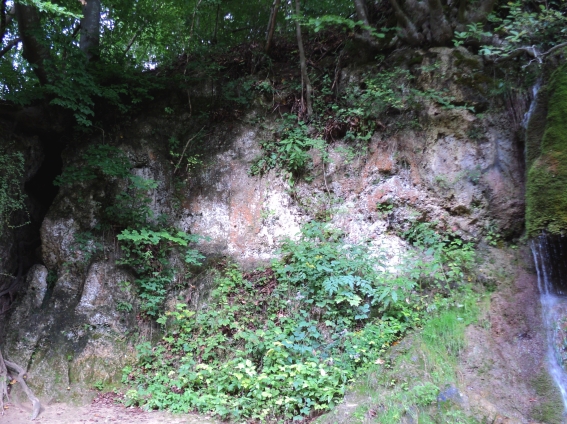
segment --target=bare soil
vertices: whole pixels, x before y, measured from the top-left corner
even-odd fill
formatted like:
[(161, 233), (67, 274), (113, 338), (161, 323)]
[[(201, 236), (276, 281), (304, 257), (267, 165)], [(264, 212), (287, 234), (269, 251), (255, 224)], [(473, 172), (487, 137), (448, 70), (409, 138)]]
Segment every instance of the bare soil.
[[(99, 395), (90, 405), (82, 406), (74, 406), (63, 403), (56, 403), (44, 405), (38, 418), (32, 422), (40, 424), (66, 424), (117, 423), (136, 424), (140, 423), (149, 424), (212, 424), (218, 422), (204, 415), (192, 414), (173, 414), (161, 411), (144, 411), (139, 408), (129, 408), (117, 402), (115, 396), (111, 393)], [(32, 410), (31, 404), (23, 404), (19, 405), (9, 404), (5, 414), (0, 417), (0, 423), (13, 424), (29, 424)]]

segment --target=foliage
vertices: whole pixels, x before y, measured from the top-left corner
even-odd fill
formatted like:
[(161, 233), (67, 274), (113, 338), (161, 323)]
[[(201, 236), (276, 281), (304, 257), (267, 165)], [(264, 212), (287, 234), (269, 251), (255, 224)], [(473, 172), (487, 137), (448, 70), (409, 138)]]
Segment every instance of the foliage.
[(483, 45), (478, 52), (483, 55), (504, 58), (516, 52), (518, 48), (530, 48), (537, 58), (537, 51), (548, 49), (567, 40), (567, 20), (565, 4), (561, 2), (548, 2), (533, 7), (524, 1), (518, 0), (503, 4), (488, 17), (488, 26), (492, 31), (486, 31), (480, 23), (469, 24), (466, 31), (456, 33), (455, 45), (460, 45), (469, 40), (473, 39), (479, 41), (494, 35), (498, 36), (502, 42), (489, 45)]
[(32, 5), (36, 7), (41, 12), (48, 12), (52, 13), (56, 15), (64, 16), (68, 16), (76, 18), (80, 18), (83, 17), (79, 14), (71, 11), (66, 8), (48, 1), (38, 0), (17, 0), (18, 3), (28, 5)]
[(122, 258), (116, 262), (121, 265), (126, 265), (136, 273), (135, 283), (137, 287), (139, 296), (142, 302), (141, 310), (146, 315), (154, 318), (158, 316), (169, 285), (175, 280), (175, 273), (169, 258), (174, 250), (179, 247), (184, 248), (183, 254), (185, 263), (189, 266), (199, 265), (203, 256), (193, 249), (188, 248), (188, 244), (197, 242), (198, 237), (178, 230), (171, 229), (155, 231), (144, 228), (140, 230), (125, 229), (116, 238), (121, 241)]
[(366, 25), (361, 21), (356, 21), (336, 15), (324, 15), (316, 18), (310, 18), (303, 24), (306, 26), (312, 28), (315, 33), (327, 28), (328, 27), (333, 27), (344, 28), (352, 32), (359, 28), (366, 31), (376, 38), (385, 38), (384, 34), (376, 31), (376, 29), (370, 26)]
[[(352, 391), (359, 404), (355, 411), (351, 409), (350, 415), (342, 416), (343, 422), (356, 422), (355, 417), (373, 417), (373, 422), (388, 424), (397, 424), (405, 417), (420, 423), (456, 423), (469, 424), (478, 423), (475, 419), (467, 415), (461, 408), (456, 387), (459, 381), (455, 365), (465, 346), (465, 328), (479, 319), (480, 310), (486, 308), (489, 296), (473, 292), (469, 286), (463, 286), (451, 297), (438, 300), (432, 303), (437, 309), (430, 308), (423, 322), (423, 327), (408, 335), (397, 345), (388, 349), (385, 355), (369, 364), (364, 373), (353, 384)], [(316, 421), (321, 424), (329, 424), (335, 422), (332, 413)]]
[(123, 151), (116, 147), (108, 145), (101, 144), (89, 146), (81, 158), (85, 162), (85, 166), (70, 166), (65, 169), (62, 174), (55, 179), (54, 184), (60, 186), (71, 185), (80, 182), (93, 180), (100, 176), (120, 178), (126, 178), (130, 173), (131, 166)]
[(99, 241), (97, 241), (95, 236), (89, 231), (81, 232), (75, 233), (74, 238), (74, 242), (71, 246), (70, 251), (79, 255), (80, 255), (81, 259), (85, 264), (89, 263), (91, 258), (96, 255), (104, 249), (103, 244)]
[(264, 153), (254, 161), (250, 171), (251, 175), (260, 175), (273, 168), (278, 167), (286, 171), (289, 182), (293, 182), (293, 178), (305, 170), (311, 159), (307, 151), (316, 144), (316, 141), (308, 136), (308, 129), (306, 124), (302, 121), (297, 121), (296, 117), (292, 115), (286, 114), (280, 124), (275, 141), (261, 141), (260, 143)]
[(0, 236), (2, 233), (5, 225), (10, 225), (10, 219), (13, 213), (21, 210), (25, 210), (25, 196), (22, 190), (22, 181), (24, 169), (24, 158), (21, 152), (14, 152), (7, 149), (6, 147), (0, 146)]
[(419, 249), (422, 254), (415, 257), (414, 270), (420, 270), (419, 281), (422, 286), (434, 285), (439, 288), (450, 290), (464, 281), (467, 274), (471, 273), (475, 260), (474, 246), (471, 242), (466, 243), (460, 237), (450, 232), (442, 233), (437, 230), (435, 223), (425, 222), (415, 222), (409, 229), (402, 233), (402, 236)]
[[(168, 228), (166, 224), (167, 218), (162, 216), (156, 218), (150, 206), (151, 202), (148, 192), (157, 188), (157, 181), (130, 174), (131, 165), (124, 152), (116, 147), (107, 145), (96, 145), (89, 147), (81, 157), (85, 164), (81, 167), (73, 166), (66, 168), (56, 181), (57, 185), (70, 185), (86, 181), (109, 179), (126, 186), (115, 195), (104, 210), (105, 224), (123, 229), (117, 237), (121, 243), (122, 257), (116, 262), (131, 269), (136, 275), (135, 284), (142, 303), (141, 312), (152, 319), (157, 317), (171, 283), (178, 279), (170, 259), (177, 253), (181, 252), (184, 264), (181, 268), (182, 272), (185, 268), (199, 265), (204, 256), (188, 246), (198, 241), (199, 237), (173, 228)], [(86, 262), (103, 248), (102, 244), (96, 241), (95, 235), (90, 232), (77, 233), (72, 248)], [(122, 302), (116, 309), (123, 311), (132, 311), (132, 304)]]
[[(382, 261), (381, 256), (364, 245), (348, 244), (339, 231), (320, 223), (311, 223), (304, 226), (299, 239), (283, 241), (280, 259), (267, 269), (244, 274), (234, 266), (228, 266), (216, 280), (216, 287), (204, 308), (198, 311), (190, 311), (184, 303), (158, 320), (165, 328), (165, 337), (156, 347), (144, 343), (138, 347), (138, 364), (125, 368), (124, 381), (133, 387), (126, 394), (127, 404), (140, 404), (146, 407), (179, 411), (197, 410), (236, 420), (300, 420), (314, 412), (332, 407), (344, 394), (346, 387), (359, 370), (377, 361), (387, 348), (410, 328), (420, 324), (426, 310), (432, 311), (438, 306), (428, 305), (415, 291), (417, 282), (413, 279), (420, 271), (411, 272), (411, 260), (398, 269), (390, 270)], [(416, 397), (426, 403), (431, 395), (430, 387), (416, 388)], [(438, 297), (436, 301), (441, 308), (444, 298)]]

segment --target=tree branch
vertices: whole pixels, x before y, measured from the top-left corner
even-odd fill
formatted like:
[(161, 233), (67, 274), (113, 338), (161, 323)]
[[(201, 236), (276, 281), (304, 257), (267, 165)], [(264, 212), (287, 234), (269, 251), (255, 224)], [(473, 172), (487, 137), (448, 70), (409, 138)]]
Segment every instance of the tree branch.
[(49, 56), (49, 51), (42, 36), (42, 28), (39, 13), (36, 7), (16, 3), (14, 4), (16, 18), (18, 22), (19, 34), (23, 44), (23, 57), (33, 66), (33, 70), (42, 85), (46, 84), (48, 81), (47, 73), (44, 66), (44, 62)]
[(129, 51), (136, 39), (138, 37), (145, 27), (145, 22), (144, 25), (140, 26), (134, 35), (129, 42), (124, 52), (124, 55), (126, 55), (128, 51)]
[(561, 43), (551, 48), (547, 51), (543, 53), (542, 52), (542, 56), (546, 56), (547, 55), (558, 49), (565, 47), (567, 47), (567, 42), (563, 42), (565, 43)]
[(270, 49), (275, 29), (277, 15), (279, 8), (281, 0), (274, 0), (274, 2), (271, 9), (266, 38), (265, 52), (268, 53)]
[(391, 4), (400, 27), (403, 32), (401, 35), (409, 44), (415, 46), (420, 44), (421, 40), (420, 34), (417, 31), (415, 26), (402, 9), (396, 0), (390, 0), (390, 4)]
[(20, 38), (16, 38), (8, 43), (1, 51), (0, 49), (0, 58), (1, 58), (11, 50), (11, 49), (22, 41)]

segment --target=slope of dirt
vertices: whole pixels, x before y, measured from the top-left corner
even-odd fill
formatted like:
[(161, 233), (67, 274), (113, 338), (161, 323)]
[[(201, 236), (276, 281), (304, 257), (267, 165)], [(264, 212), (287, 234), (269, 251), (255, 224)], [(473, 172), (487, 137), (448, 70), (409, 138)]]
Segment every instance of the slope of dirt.
[(537, 280), (531, 260), (529, 249), (525, 248), (518, 252), (507, 252), (494, 249), (488, 273), (497, 289), (491, 297), (490, 307), (476, 325), (470, 326), (467, 331), (467, 349), (462, 353), (459, 369), (461, 391), (465, 396), (474, 415), (494, 418), (500, 416), (508, 423), (542, 422), (551, 424), (564, 422), (562, 401), (558, 390), (548, 373), (546, 363), (547, 342), (541, 314)]
[[(42, 406), (41, 413), (34, 422), (40, 424), (75, 424), (88, 423), (163, 424), (212, 424), (218, 422), (204, 415), (190, 414), (180, 414), (176, 415), (161, 411), (144, 411), (139, 408), (128, 408), (116, 402), (112, 393), (99, 395), (90, 405), (82, 406), (74, 406), (63, 403), (55, 403)], [(4, 416), (0, 416), (0, 424), (29, 424), (32, 410), (31, 404), (23, 404), (19, 405), (9, 404)]]

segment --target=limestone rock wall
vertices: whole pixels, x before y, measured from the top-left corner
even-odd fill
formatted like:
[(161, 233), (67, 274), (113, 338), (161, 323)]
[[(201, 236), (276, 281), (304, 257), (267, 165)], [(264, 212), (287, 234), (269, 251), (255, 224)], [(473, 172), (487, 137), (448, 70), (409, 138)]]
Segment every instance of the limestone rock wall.
[[(523, 151), (506, 110), (495, 109), (481, 116), (463, 108), (446, 109), (432, 101), (424, 101), (423, 124), (418, 128), (404, 127), (394, 131), (377, 131), (367, 144), (350, 144), (340, 140), (327, 145), (328, 162), (319, 151), (312, 151), (313, 166), (310, 181), (302, 179), (293, 186), (275, 169), (262, 176), (251, 176), (248, 169), (261, 152), (260, 141), (271, 137), (278, 117), (257, 109), (249, 111), (239, 120), (215, 124), (206, 132), (203, 164), (182, 181), (174, 174), (175, 168), (159, 135), (165, 128), (173, 132), (197, 132), (189, 114), (166, 116), (156, 112), (163, 103), (103, 137), (97, 134), (70, 146), (64, 153), (64, 164), (81, 166), (81, 155), (89, 144), (104, 142), (120, 147), (130, 159), (135, 174), (156, 180), (159, 186), (149, 193), (154, 215), (165, 214), (180, 229), (207, 237), (197, 247), (210, 257), (228, 256), (248, 268), (266, 262), (276, 254), (279, 240), (296, 235), (303, 223), (313, 219), (326, 219), (345, 231), (351, 242), (368, 241), (395, 261), (407, 246), (399, 234), (415, 222), (434, 221), (468, 239), (479, 238), (489, 230), (519, 235), (523, 227)], [(114, 229), (102, 233), (96, 240), (102, 247), (91, 257), (76, 247), (76, 236), (96, 229), (109, 199), (125, 187), (118, 180), (84, 182), (71, 188), (62, 187), (41, 226), (42, 264), (30, 271), (28, 288), (7, 325), (6, 357), (28, 366), (30, 385), (46, 399), (81, 399), (93, 384), (119, 381), (122, 368), (135, 358), (134, 344), (157, 336), (157, 328), (139, 319), (137, 299), (131, 285), (133, 276), (115, 263), (121, 255)], [(460, 102), (483, 108), (487, 101), (474, 86), (483, 84), (475, 75), (482, 72), (482, 64), (459, 49), (434, 49), (422, 53), (424, 64), (439, 66), (438, 79), (417, 79), (420, 89), (445, 87)], [(206, 273), (191, 283), (195, 287), (181, 292), (172, 290), (168, 305), (180, 297), (202, 300), (212, 281)], [(343, 79), (360, 78), (360, 70), (346, 70)], [(459, 81), (469, 78), (467, 89)], [(120, 307), (124, 304), (132, 305), (130, 311)]]

